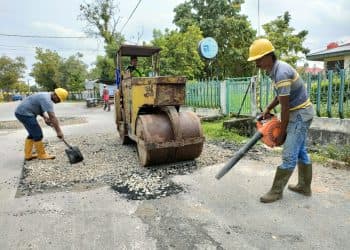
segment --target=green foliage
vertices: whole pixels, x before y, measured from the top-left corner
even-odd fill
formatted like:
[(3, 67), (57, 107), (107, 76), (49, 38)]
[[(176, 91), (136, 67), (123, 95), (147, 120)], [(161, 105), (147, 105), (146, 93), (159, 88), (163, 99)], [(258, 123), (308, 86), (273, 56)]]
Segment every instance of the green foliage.
[(5, 91), (10, 91), (18, 81), (20, 79), (19, 78), (23, 77), (25, 69), (26, 69), (25, 63), (23, 57), (17, 57), (14, 59), (11, 58), (6, 56), (1, 56), (0, 59), (0, 89), (2, 89)]
[(59, 87), (60, 77), (59, 67), (62, 63), (62, 59), (57, 52), (48, 50), (48, 49), (44, 50), (41, 48), (36, 48), (36, 55), (35, 57), (37, 61), (33, 66), (32, 70), (30, 74), (35, 80), (37, 84), (45, 90), (50, 91), (54, 90), (55, 88)]
[(229, 77), (240, 77), (251, 76), (254, 65), (250, 62), (247, 62), (248, 52), (250, 46), (254, 39), (256, 32), (251, 28), (250, 24), (245, 16), (239, 17), (234, 17), (219, 19), (220, 22), (217, 31), (217, 41), (221, 48), (218, 55), (217, 67), (220, 69), (219, 78), (223, 79)]
[(212, 37), (218, 42), (219, 48), (217, 59), (211, 62), (205, 60), (205, 71), (202, 76), (203, 78), (216, 76), (220, 79), (235, 76), (246, 76), (251, 74), (253, 68), (252, 64), (247, 62), (248, 49), (254, 38), (256, 33), (252, 28), (246, 16), (239, 14), (240, 10), (240, 4), (245, 2), (241, 0), (232, 1), (224, 0), (215, 0), (211, 1), (199, 0), (190, 0), (177, 6), (174, 10), (175, 12), (174, 23), (179, 27), (181, 32), (186, 32), (188, 28), (194, 25), (198, 26), (203, 33), (203, 37)]
[(273, 43), (276, 50), (277, 57), (284, 61), (285, 61), (292, 65), (296, 66), (297, 60), (301, 58), (298, 54), (300, 52), (306, 55), (310, 50), (302, 45), (309, 31), (303, 30), (296, 34), (293, 34), (295, 30), (294, 28), (290, 27), (291, 16), (288, 11), (283, 14), (283, 16), (279, 16), (270, 22), (265, 24), (262, 26), (266, 34), (266, 37)]
[(193, 79), (200, 76), (203, 69), (204, 64), (201, 59), (197, 51), (197, 44), (202, 38), (201, 32), (197, 26), (190, 26), (185, 32), (181, 33), (177, 31), (166, 31), (164, 35), (160, 31), (154, 30), (154, 40), (151, 42), (162, 49), (160, 53), (160, 70), (161, 75), (184, 75), (190, 79)]
[(94, 77), (92, 78), (97, 78), (105, 80), (114, 79), (115, 77), (115, 69), (114, 60), (106, 56), (97, 56), (96, 61), (96, 67), (93, 69), (92, 74)]
[(346, 145), (342, 146), (342, 148), (340, 151), (339, 145), (335, 145), (331, 144), (323, 147), (320, 147), (321, 150), (316, 154), (318, 158), (323, 159), (323, 163), (325, 158), (336, 160), (344, 162), (350, 167), (350, 145)]
[(210, 139), (214, 139), (225, 140), (237, 143), (243, 143), (247, 138), (238, 134), (238, 133), (233, 130), (228, 130), (224, 129), (223, 124), (224, 120), (226, 119), (219, 119), (221, 120), (209, 121), (204, 121), (202, 122), (202, 126), (205, 136)]
[(30, 92), (32, 92), (33, 93), (34, 92), (38, 92), (42, 90), (36, 85), (31, 85), (30, 88)]
[(59, 69), (61, 74), (60, 81), (60, 86), (64, 88), (68, 89), (71, 91), (80, 91), (84, 90), (84, 82), (86, 78), (87, 74), (87, 67), (83, 62), (81, 59), (82, 55), (78, 54), (74, 56), (70, 56), (67, 60), (64, 60)]
[(16, 82), (13, 86), (13, 90), (17, 93), (23, 93), (30, 92), (30, 87), (24, 82)]
[(84, 80), (86, 79), (87, 71), (87, 66), (82, 62), (80, 53), (74, 56), (70, 56), (67, 60), (59, 56), (58, 52), (36, 48), (36, 56), (37, 62), (33, 66), (32, 72), (29, 74), (36, 79), (35, 80), (39, 87), (47, 91), (51, 91), (58, 87), (63, 87), (71, 91), (76, 91), (83, 90), (84, 86)]

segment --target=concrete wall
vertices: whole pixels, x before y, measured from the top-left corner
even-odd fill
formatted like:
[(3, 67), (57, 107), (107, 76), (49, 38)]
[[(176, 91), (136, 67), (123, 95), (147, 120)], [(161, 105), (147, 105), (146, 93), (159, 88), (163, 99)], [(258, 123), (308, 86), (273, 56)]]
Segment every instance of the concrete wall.
[(309, 144), (319, 144), (321, 145), (334, 144), (341, 146), (342, 145), (350, 144), (350, 119), (326, 118), (315, 117), (310, 128), (309, 137)]

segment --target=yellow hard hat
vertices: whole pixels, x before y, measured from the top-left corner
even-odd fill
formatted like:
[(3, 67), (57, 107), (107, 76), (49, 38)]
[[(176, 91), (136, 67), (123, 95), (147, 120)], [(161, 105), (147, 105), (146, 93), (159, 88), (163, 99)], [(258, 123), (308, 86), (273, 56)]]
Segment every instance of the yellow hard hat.
[(254, 61), (274, 51), (275, 49), (272, 44), (268, 39), (260, 38), (262, 39), (258, 39), (253, 42), (249, 49), (249, 56), (248, 61)]
[(54, 91), (54, 92), (59, 98), (61, 102), (65, 101), (67, 99), (68, 95), (68, 91), (62, 88), (56, 88)]

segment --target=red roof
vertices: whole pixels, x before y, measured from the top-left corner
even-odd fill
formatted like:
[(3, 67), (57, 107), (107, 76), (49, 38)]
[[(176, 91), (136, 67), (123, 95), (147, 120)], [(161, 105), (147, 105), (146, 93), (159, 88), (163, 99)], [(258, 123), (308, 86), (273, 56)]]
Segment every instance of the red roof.
[(310, 68), (306, 68), (305, 71), (306, 73), (317, 74), (320, 72), (324, 71), (324, 70), (323, 68), (313, 67), (308, 67)]

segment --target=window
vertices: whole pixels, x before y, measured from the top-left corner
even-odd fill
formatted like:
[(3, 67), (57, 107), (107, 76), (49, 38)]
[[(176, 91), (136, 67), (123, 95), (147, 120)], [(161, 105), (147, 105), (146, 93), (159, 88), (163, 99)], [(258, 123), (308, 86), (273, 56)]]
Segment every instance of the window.
[(327, 70), (333, 70), (334, 72), (338, 72), (341, 70), (339, 69), (344, 69), (344, 60), (337, 60), (333, 61), (328, 61), (326, 62), (326, 66)]

